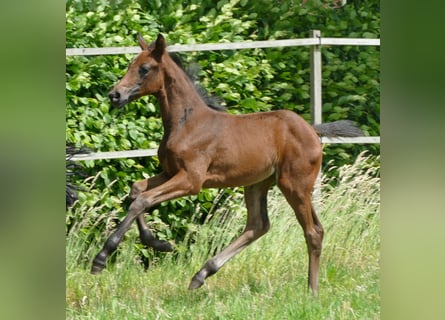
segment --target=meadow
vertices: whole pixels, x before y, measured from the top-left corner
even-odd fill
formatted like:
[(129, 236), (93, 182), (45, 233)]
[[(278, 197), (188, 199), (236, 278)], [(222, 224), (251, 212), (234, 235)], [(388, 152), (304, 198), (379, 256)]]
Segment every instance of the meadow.
[[(324, 244), (321, 261), (319, 297), (314, 299), (307, 289), (307, 253), (302, 231), (286, 201), (275, 187), (269, 194), (269, 213), (271, 228), (269, 232), (231, 260), (200, 289), (191, 291), (187, 289), (190, 279), (202, 266), (208, 258), (232, 241), (244, 228), (246, 211), (240, 198), (228, 200), (226, 206), (215, 211), (206, 223), (192, 227), (183, 241), (175, 244), (175, 253), (152, 254), (149, 268), (145, 272), (138, 260), (137, 231), (135, 225), (121, 244), (116, 261), (99, 275), (89, 275), (90, 261), (103, 244), (105, 237), (88, 246), (81, 240), (82, 224), (74, 225), (66, 237), (66, 319), (288, 319), (380, 319), (379, 259), (380, 255), (380, 196), (379, 159), (361, 154), (353, 164), (338, 168), (338, 177), (328, 179), (322, 175), (321, 194), (314, 199), (318, 214), (325, 230)], [(80, 207), (88, 217), (88, 211), (95, 208)]]

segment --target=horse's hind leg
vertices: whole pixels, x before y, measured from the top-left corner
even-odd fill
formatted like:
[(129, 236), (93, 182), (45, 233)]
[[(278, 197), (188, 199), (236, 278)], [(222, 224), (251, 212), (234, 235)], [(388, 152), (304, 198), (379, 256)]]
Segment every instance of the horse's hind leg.
[(206, 278), (214, 274), (228, 261), (251, 243), (263, 235), (268, 231), (270, 226), (267, 211), (267, 194), (268, 190), (274, 181), (274, 176), (264, 181), (254, 185), (246, 187), (244, 191), (246, 204), (248, 210), (247, 223), (244, 232), (233, 242), (221, 252), (205, 263), (204, 267), (193, 277), (189, 286), (189, 289), (196, 289), (202, 286)]
[(323, 228), (316, 214), (311, 201), (311, 193), (315, 178), (315, 177), (308, 176), (282, 175), (278, 180), (278, 186), (293, 209), (299, 223), (302, 226), (307, 246), (309, 258), (308, 275), (308, 286), (316, 297), (318, 294), (319, 262), (322, 249), (322, 242), (324, 233)]
[[(144, 215), (139, 215), (136, 219), (138, 227), (141, 243), (158, 251), (164, 252), (168, 252), (173, 251), (173, 248), (169, 242), (162, 240), (157, 239), (152, 233), (149, 229), (147, 225), (145, 220)], [(163, 174), (161, 174), (150, 178), (138, 181), (133, 184), (131, 190), (130, 194), (130, 198), (133, 202), (140, 193), (148, 190), (160, 185), (166, 181), (166, 179)]]

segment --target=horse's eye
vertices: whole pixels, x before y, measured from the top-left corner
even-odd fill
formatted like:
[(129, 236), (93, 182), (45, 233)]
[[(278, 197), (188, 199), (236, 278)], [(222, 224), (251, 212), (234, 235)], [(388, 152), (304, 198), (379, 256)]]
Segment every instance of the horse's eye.
[(148, 72), (150, 68), (149, 67), (148, 65), (141, 65), (139, 68), (139, 73), (140, 77), (141, 77), (145, 76)]

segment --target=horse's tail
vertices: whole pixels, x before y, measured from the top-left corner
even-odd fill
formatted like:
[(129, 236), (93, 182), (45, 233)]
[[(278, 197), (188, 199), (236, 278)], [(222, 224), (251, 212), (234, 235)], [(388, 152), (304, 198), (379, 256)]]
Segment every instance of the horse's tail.
[(362, 131), (350, 120), (341, 120), (333, 122), (318, 124), (313, 126), (317, 132), (319, 136), (332, 137), (338, 136), (349, 137), (355, 137), (364, 135)]

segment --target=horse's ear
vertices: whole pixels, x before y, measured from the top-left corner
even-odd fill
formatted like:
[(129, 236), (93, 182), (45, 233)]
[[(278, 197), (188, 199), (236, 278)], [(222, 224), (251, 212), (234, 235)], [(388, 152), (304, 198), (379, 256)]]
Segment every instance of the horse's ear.
[(155, 42), (155, 45), (151, 54), (153, 57), (159, 61), (160, 61), (161, 58), (166, 48), (166, 45), (164, 37), (163, 38), (162, 34), (158, 34), (158, 36)]
[(142, 36), (141, 33), (138, 33), (137, 39), (138, 39), (139, 46), (140, 46), (142, 50), (148, 50), (148, 45), (147, 43)]

